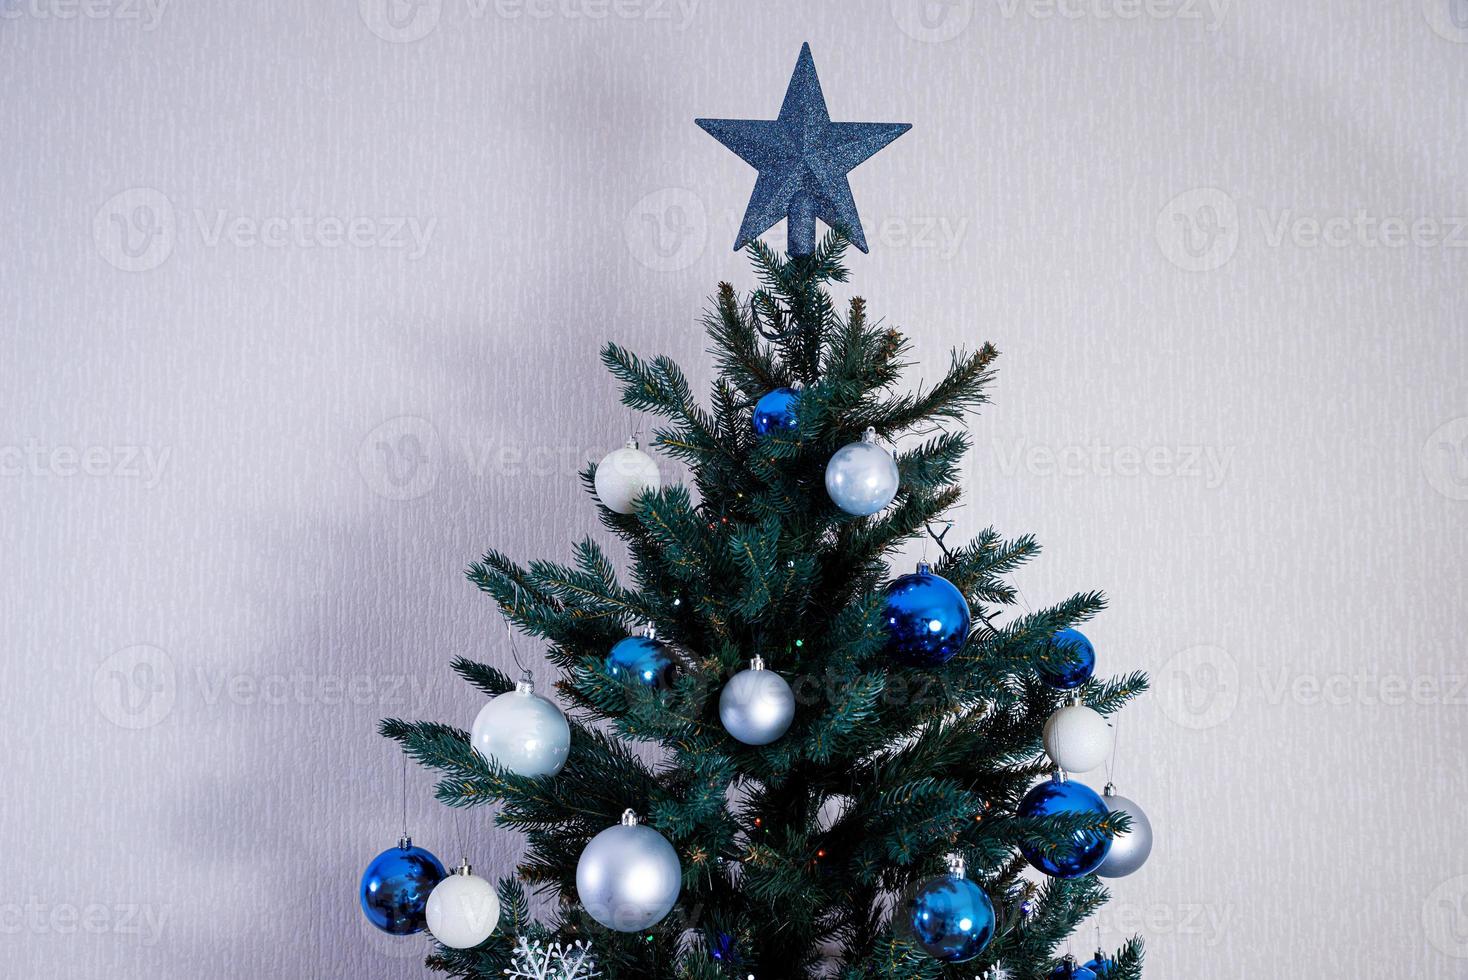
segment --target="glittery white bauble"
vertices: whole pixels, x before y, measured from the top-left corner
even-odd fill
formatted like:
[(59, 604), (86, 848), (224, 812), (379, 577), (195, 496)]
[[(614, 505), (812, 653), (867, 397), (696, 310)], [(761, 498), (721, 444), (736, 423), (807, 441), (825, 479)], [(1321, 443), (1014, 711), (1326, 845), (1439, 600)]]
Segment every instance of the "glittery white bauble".
[(577, 895), (586, 911), (599, 923), (618, 932), (634, 932), (647, 928), (664, 919), (676, 902), (681, 890), (681, 868), (674, 847), (654, 829), (636, 824), (636, 816), (629, 810), (619, 825), (608, 828), (591, 839), (579, 858), (576, 876)]
[(570, 729), (565, 717), (552, 702), (536, 694), (527, 673), (515, 690), (495, 697), (482, 707), (472, 726), (472, 745), (482, 756), (518, 775), (527, 776), (544, 776), (557, 774), (567, 762), (570, 743)]
[(1153, 844), (1153, 834), (1149, 819), (1137, 803), (1127, 798), (1115, 794), (1114, 787), (1107, 785), (1102, 798), (1111, 812), (1124, 812), (1130, 815), (1131, 829), (1126, 833), (1114, 838), (1106, 857), (1095, 872), (1098, 876), (1110, 878), (1124, 877), (1140, 869), (1150, 855)]
[(842, 511), (855, 516), (867, 516), (875, 513), (891, 503), (898, 489), (899, 471), (894, 457), (877, 443), (875, 430), (868, 428), (861, 441), (848, 444), (836, 452), (828, 462), (825, 472), (825, 485), (831, 499)]
[(426, 906), (427, 925), (436, 940), (451, 948), (466, 949), (478, 946), (488, 938), (498, 923), (501, 908), (494, 887), (483, 878), (472, 874), (468, 865), (462, 865), (457, 871), (444, 878), (429, 895)]
[(795, 699), (791, 687), (780, 675), (764, 668), (763, 660), (756, 658), (750, 669), (735, 674), (726, 684), (720, 696), (719, 709), (721, 723), (733, 738), (745, 744), (759, 746), (770, 744), (785, 734), (794, 719)]
[(1069, 773), (1081, 773), (1090, 771), (1103, 763), (1111, 750), (1113, 741), (1112, 730), (1103, 717), (1092, 709), (1082, 705), (1073, 705), (1059, 709), (1047, 720), (1043, 733), (1044, 747), (1055, 765)]
[(635, 499), (646, 491), (658, 491), (661, 487), (661, 478), (655, 461), (638, 447), (634, 440), (624, 447), (613, 451), (602, 459), (595, 471), (595, 489), (598, 499), (611, 510), (620, 514), (632, 514)]

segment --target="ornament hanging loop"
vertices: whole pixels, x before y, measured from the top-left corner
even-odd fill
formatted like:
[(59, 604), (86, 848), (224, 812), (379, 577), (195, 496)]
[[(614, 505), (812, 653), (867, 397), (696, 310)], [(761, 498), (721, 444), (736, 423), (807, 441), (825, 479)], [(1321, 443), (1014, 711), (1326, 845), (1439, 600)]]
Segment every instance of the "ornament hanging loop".
[(619, 822), (621, 826), (638, 826), (641, 820), (633, 809), (629, 808), (624, 810)]
[(946, 855), (945, 860), (950, 875), (960, 878), (966, 877), (966, 863), (962, 854), (954, 852)]

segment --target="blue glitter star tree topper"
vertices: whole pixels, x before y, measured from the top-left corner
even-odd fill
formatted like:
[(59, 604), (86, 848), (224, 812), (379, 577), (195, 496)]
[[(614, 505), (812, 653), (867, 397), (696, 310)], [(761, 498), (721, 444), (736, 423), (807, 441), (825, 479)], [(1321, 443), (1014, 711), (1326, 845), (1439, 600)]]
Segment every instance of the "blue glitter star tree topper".
[(760, 172), (733, 249), (739, 250), (784, 218), (787, 222), (788, 250), (792, 256), (812, 254), (815, 246), (815, 225), (817, 217), (829, 227), (840, 227), (863, 252), (869, 251), (846, 174), (912, 127), (907, 123), (835, 123), (831, 122), (808, 43), (803, 45), (777, 120), (698, 119), (694, 122)]

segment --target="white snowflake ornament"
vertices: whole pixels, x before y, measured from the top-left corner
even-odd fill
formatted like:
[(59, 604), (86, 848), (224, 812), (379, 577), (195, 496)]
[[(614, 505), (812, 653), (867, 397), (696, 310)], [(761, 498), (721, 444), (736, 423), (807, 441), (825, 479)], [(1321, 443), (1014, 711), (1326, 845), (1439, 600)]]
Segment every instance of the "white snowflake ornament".
[(522, 936), (518, 940), (511, 967), (504, 971), (505, 976), (514, 980), (593, 980), (603, 976), (592, 957), (591, 944), (578, 940), (564, 948), (558, 940), (547, 946), (539, 941), (531, 942)]

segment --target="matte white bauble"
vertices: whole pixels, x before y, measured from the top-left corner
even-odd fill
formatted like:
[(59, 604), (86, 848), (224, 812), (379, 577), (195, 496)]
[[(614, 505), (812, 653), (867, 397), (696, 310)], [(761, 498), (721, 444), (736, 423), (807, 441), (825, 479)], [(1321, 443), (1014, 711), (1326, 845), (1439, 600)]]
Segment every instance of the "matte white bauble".
[(1056, 766), (1070, 773), (1081, 773), (1090, 771), (1103, 763), (1111, 751), (1113, 736), (1110, 726), (1100, 714), (1083, 705), (1072, 705), (1056, 711), (1046, 723), (1043, 734), (1044, 748)]
[(535, 693), (530, 675), (527, 671), (514, 691), (499, 695), (483, 706), (474, 721), (471, 734), (473, 746), (485, 759), (521, 776), (548, 776), (558, 774), (568, 759), (571, 731), (565, 717), (553, 703)]
[(469, 865), (465, 863), (438, 883), (428, 897), (426, 905), (426, 919), (429, 930), (440, 943), (451, 948), (462, 949), (477, 947), (489, 937), (497, 925), (500, 914), (500, 904), (494, 888), (488, 881), (473, 874)]
[(899, 471), (894, 457), (878, 444), (875, 429), (868, 427), (861, 441), (842, 446), (830, 459), (825, 470), (825, 485), (831, 500), (843, 511), (854, 516), (870, 516), (886, 506), (895, 498), (899, 483)]
[(660, 490), (661, 486), (660, 474), (654, 460), (639, 448), (636, 440), (630, 440), (627, 445), (606, 455), (597, 466), (594, 480), (596, 495), (604, 506), (619, 514), (632, 514), (633, 503), (643, 492)]

